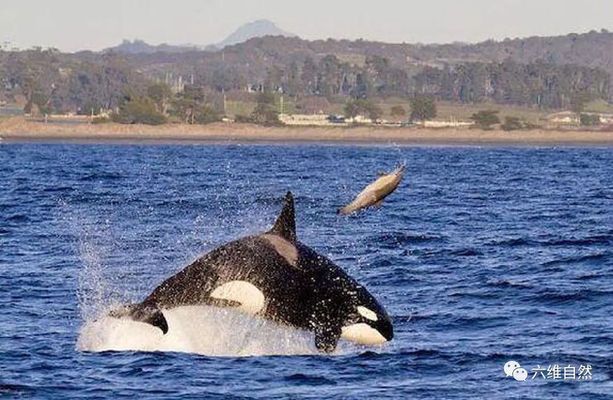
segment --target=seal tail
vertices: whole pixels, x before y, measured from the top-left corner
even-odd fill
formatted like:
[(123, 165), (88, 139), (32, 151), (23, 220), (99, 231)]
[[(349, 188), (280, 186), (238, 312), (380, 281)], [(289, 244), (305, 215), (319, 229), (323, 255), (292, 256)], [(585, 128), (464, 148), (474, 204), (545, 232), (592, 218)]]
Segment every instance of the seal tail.
[(135, 321), (147, 323), (160, 329), (165, 335), (168, 331), (168, 324), (161, 310), (156, 305), (146, 305), (142, 304), (133, 304), (124, 306), (109, 313), (110, 317), (121, 318), (127, 317)]

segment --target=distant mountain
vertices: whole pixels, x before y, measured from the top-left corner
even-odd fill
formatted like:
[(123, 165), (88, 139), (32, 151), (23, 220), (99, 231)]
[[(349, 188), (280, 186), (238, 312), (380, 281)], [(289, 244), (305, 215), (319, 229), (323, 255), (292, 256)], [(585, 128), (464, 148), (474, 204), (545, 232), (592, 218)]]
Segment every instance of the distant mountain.
[(124, 54), (151, 54), (163, 52), (168, 53), (182, 53), (196, 51), (216, 51), (228, 46), (242, 43), (254, 38), (258, 38), (268, 36), (280, 36), (294, 39), (297, 35), (284, 31), (271, 21), (262, 19), (264, 20), (258, 20), (242, 25), (225, 39), (219, 43), (206, 46), (188, 45), (173, 45), (167, 44), (153, 45), (149, 44), (142, 40), (136, 39), (132, 41), (124, 39), (122, 43), (116, 46), (105, 49), (103, 52), (112, 52)]
[(261, 20), (257, 20), (243, 25), (233, 32), (227, 38), (213, 46), (218, 49), (248, 41), (250, 39), (268, 36), (298, 37), (297, 35), (284, 31), (271, 21), (263, 19)]
[(179, 53), (202, 50), (196, 46), (188, 45), (168, 45), (170, 44), (151, 45), (142, 40), (136, 39), (132, 41), (124, 39), (122, 43), (114, 47), (105, 49), (103, 52), (114, 52), (124, 54), (151, 54), (159, 52), (175, 53)]
[[(318, 63), (325, 55), (335, 55), (341, 62), (362, 66), (369, 57), (376, 56), (386, 58), (391, 66), (402, 69), (412, 76), (425, 68), (443, 69), (450, 66), (474, 62), (497, 63), (509, 60), (524, 64), (539, 62), (560, 65), (571, 64), (601, 69), (609, 73), (613, 83), (613, 33), (604, 29), (579, 34), (575, 33), (560, 36), (517, 38), (500, 41), (490, 40), (478, 43), (424, 44), (386, 43), (363, 40), (304, 40), (298, 37), (277, 36), (256, 37), (226, 48), (225, 55), (225, 67), (231, 66), (245, 76), (248, 82), (262, 82), (272, 65), (284, 65), (288, 67), (295, 61), (301, 66), (308, 57)], [(219, 59), (213, 52), (218, 47), (195, 51), (197, 47), (164, 45), (151, 46), (141, 41), (123, 43), (112, 49), (125, 52), (142, 71), (157, 71), (170, 68), (185, 75), (191, 74), (195, 68), (215, 69)], [(242, 28), (217, 45), (224, 46), (238, 39), (244, 30)], [(257, 21), (243, 27), (263, 25)]]

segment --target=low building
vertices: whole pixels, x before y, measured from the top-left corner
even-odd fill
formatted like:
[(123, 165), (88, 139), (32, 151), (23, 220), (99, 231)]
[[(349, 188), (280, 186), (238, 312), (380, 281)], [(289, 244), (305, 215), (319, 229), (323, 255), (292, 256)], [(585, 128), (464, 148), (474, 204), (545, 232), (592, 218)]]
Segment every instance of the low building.
[(549, 123), (563, 125), (575, 125), (579, 124), (579, 117), (577, 113), (570, 111), (563, 111), (547, 115), (546, 119)]
[(329, 125), (332, 123), (328, 120), (328, 116), (324, 114), (280, 114), (279, 119), (282, 123), (286, 125), (299, 126), (322, 126)]
[(371, 119), (367, 117), (360, 115), (358, 115), (352, 118), (347, 118), (346, 121), (347, 123), (362, 124), (371, 124), (375, 122)]
[(453, 119), (445, 121), (437, 120), (429, 120), (423, 121), (422, 125), (427, 128), (454, 128), (469, 127), (474, 125), (474, 122), (470, 121), (460, 121)]

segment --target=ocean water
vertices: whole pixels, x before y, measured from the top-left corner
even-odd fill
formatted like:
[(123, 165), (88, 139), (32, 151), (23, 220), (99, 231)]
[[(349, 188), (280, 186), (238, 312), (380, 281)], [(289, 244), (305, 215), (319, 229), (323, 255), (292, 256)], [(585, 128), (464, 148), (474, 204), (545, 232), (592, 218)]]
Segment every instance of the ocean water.
[[(0, 397), (35, 398), (304, 398), (373, 399), (556, 398), (609, 399), (613, 396), (613, 154), (612, 148), (514, 148), (276, 145), (220, 145), (3, 144), (0, 150)], [(274, 220), (287, 189), (296, 195), (298, 238), (334, 261), (371, 290), (394, 319), (395, 339), (386, 346), (370, 348), (343, 345), (336, 355), (320, 355), (299, 340), (253, 321), (235, 320), (225, 328), (214, 326), (222, 318), (212, 317), (200, 327), (203, 337), (218, 340), (223, 356), (173, 351), (80, 351), (77, 343), (96, 318), (113, 304), (141, 300), (162, 280), (176, 272), (200, 254), (234, 238), (266, 230)], [(334, 212), (378, 174), (405, 160), (407, 164), (407, 178), (382, 208), (341, 218)], [(586, 379), (547, 379), (533, 369), (552, 366), (592, 366)], [(524, 382), (505, 376), (502, 365), (513, 359), (529, 372)], [(260, 333), (257, 356), (240, 354), (249, 329)], [(138, 342), (140, 333), (134, 331), (130, 339)]]

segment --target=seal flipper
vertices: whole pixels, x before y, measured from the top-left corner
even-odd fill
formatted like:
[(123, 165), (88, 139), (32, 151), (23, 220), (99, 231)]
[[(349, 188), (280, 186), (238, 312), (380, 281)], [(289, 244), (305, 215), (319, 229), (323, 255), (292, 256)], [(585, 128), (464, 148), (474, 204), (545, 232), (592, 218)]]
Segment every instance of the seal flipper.
[(296, 243), (296, 233), (295, 216), (294, 201), (292, 193), (288, 191), (284, 200), (284, 206), (273, 227), (266, 233), (278, 235), (291, 243)]
[(134, 321), (147, 323), (162, 330), (163, 334), (168, 333), (168, 324), (161, 310), (157, 306), (153, 305), (136, 304), (126, 306), (120, 309), (111, 311), (109, 315), (116, 318), (128, 317), (134, 320)]

